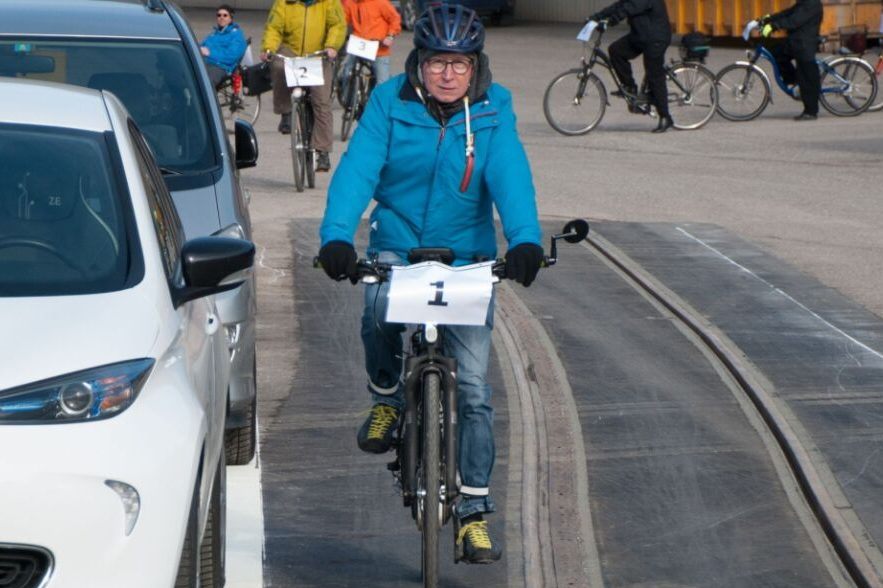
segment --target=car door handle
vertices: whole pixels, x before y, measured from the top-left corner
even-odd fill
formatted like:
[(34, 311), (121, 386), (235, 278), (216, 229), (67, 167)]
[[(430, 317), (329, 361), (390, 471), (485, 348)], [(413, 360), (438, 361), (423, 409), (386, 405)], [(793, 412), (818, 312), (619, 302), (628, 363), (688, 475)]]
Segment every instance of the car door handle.
[(218, 331), (220, 324), (219, 318), (213, 313), (209, 313), (206, 320), (206, 332), (208, 335), (212, 335)]

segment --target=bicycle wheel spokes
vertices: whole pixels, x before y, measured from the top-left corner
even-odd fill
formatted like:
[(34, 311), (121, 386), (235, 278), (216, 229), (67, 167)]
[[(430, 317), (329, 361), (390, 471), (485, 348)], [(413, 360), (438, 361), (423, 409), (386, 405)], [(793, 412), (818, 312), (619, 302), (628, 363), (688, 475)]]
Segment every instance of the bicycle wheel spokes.
[(302, 104), (297, 103), (293, 109), (291, 115), (291, 135), (290, 133), (292, 165), (295, 186), (297, 191), (301, 193), (304, 189), (306, 161), (305, 150), (305, 135), (303, 125), (303, 118), (301, 114)]
[(871, 106), (878, 92), (876, 76), (874, 71), (867, 63), (860, 59), (852, 57), (845, 57), (822, 65), (821, 92), (820, 101), (829, 112), (838, 116), (854, 116), (862, 113)]
[(745, 121), (752, 120), (761, 114), (770, 101), (770, 89), (764, 78), (750, 67), (742, 64), (731, 64), (720, 71), (715, 79), (718, 95), (717, 111), (725, 118), (732, 121)]
[(607, 101), (606, 91), (601, 81), (592, 72), (581, 69), (575, 69), (563, 73), (552, 80), (545, 92), (543, 105), (546, 119), (555, 130), (566, 135), (579, 135), (587, 133), (597, 126), (603, 117)]
[(685, 130), (698, 129), (707, 123), (713, 116), (717, 105), (717, 92), (713, 76), (707, 69), (695, 64), (682, 64), (673, 67), (667, 80), (668, 104), (675, 128)]

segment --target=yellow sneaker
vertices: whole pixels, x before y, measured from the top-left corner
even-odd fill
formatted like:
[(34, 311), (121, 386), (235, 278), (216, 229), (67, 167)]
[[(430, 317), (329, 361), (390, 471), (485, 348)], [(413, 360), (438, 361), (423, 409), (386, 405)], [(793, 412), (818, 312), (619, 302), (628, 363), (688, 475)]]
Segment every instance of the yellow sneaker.
[(391, 448), (392, 441), (399, 415), (399, 411), (395, 407), (378, 403), (373, 406), (369, 415), (358, 431), (357, 442), (360, 449), (366, 452), (380, 454), (387, 452)]
[(483, 520), (481, 515), (473, 515), (461, 521), (461, 526), (456, 539), (458, 551), (462, 550), (460, 560), (474, 564), (489, 564), (501, 559), (501, 550), (493, 544), (488, 531), (487, 521)]

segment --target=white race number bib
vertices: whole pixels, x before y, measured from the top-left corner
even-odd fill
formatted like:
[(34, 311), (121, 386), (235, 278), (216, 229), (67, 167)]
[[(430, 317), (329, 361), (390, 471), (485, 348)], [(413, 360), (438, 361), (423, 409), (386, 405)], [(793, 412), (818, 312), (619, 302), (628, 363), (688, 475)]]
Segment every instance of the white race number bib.
[(453, 267), (432, 261), (394, 268), (390, 284), (386, 321), (395, 323), (453, 325), (485, 325), (493, 287), (492, 262)]

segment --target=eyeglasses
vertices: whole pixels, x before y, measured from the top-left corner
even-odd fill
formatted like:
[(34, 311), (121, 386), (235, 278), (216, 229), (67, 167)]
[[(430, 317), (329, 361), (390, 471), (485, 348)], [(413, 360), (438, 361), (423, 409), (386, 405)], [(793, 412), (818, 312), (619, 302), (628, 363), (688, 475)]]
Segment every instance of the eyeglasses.
[(216, 16), (218, 18), (231, 18), (231, 15), (227, 13), (217, 13)]
[(447, 68), (449, 64), (453, 72), (458, 75), (465, 75), (472, 67), (472, 63), (470, 60), (460, 59), (456, 60), (430, 59), (427, 63), (429, 72), (433, 74), (442, 74)]

